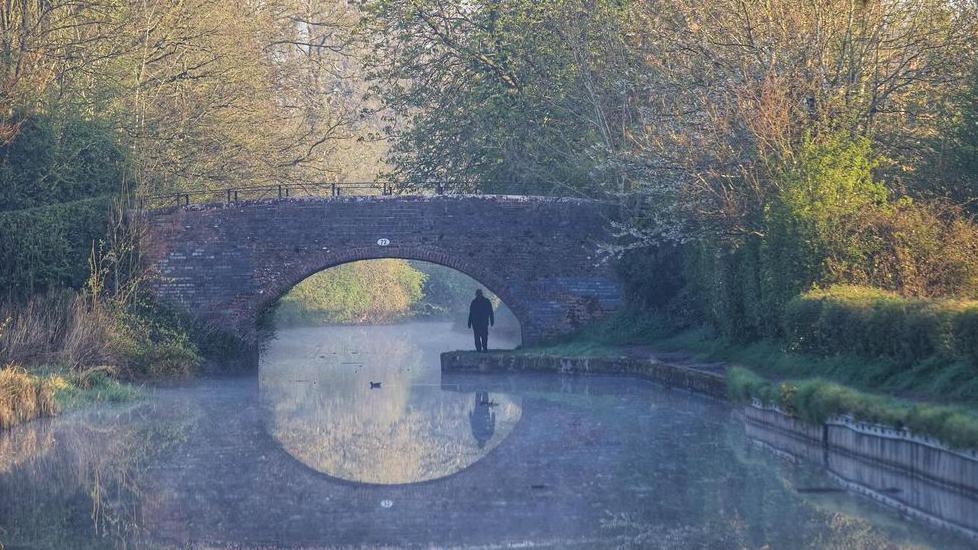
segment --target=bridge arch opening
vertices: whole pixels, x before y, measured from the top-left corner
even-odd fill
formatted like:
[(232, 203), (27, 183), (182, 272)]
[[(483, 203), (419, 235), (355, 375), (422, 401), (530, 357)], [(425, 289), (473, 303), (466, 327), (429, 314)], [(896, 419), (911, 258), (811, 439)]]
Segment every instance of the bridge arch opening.
[(464, 262), (455, 262), (442, 258), (434, 262), (423, 254), (397, 254), (330, 262), (326, 266), (294, 269), (293, 274), (267, 294), (259, 316), (264, 327), (278, 329), (330, 325), (390, 325), (409, 322), (441, 323), (441, 329), (472, 335), (467, 326), (469, 305), (477, 289), (482, 291), (493, 305), (495, 323), (491, 331), (490, 344), (491, 349), (509, 349), (522, 345), (524, 324), (519, 305), (508, 296), (505, 287), (488, 284), (458, 266), (465, 268)]

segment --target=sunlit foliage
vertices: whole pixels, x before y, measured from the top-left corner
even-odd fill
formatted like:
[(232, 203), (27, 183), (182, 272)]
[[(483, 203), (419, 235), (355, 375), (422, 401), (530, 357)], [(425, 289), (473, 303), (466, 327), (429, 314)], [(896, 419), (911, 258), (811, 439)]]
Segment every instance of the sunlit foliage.
[(313, 275), (300, 283), (281, 299), (276, 309), (275, 320), (286, 325), (295, 324), (389, 322), (405, 316), (410, 312), (411, 308), (422, 296), (422, 287), (425, 277), (422, 273), (412, 268), (406, 261), (390, 259), (355, 262), (341, 265)]
[(378, 94), (397, 122), (387, 128), (393, 147), (390, 159), (394, 176), (410, 187), (434, 188), (445, 182), (457, 189), (525, 193), (581, 194), (595, 187), (617, 190), (623, 181), (608, 160), (610, 153), (623, 144), (625, 127), (620, 102), (626, 98), (630, 51), (625, 45), (624, 24), (628, 2), (563, 0), (556, 2), (517, 1), (457, 2), (372, 0), (364, 2), (364, 29), (374, 50), (366, 60)]

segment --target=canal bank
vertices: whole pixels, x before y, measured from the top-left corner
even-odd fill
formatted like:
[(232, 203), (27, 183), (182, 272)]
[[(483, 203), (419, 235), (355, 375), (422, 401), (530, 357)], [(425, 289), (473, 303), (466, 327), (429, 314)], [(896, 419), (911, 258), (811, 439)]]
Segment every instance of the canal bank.
[[(846, 488), (929, 522), (978, 539), (978, 454), (975, 449), (954, 448), (933, 437), (917, 434), (904, 427), (864, 421), (850, 414), (837, 414), (821, 422), (804, 420), (787, 410), (750, 398), (739, 411), (754, 439), (793, 457), (820, 463)], [(601, 356), (559, 356), (520, 351), (483, 353), (456, 351), (441, 354), (442, 373), (489, 373), (548, 372), (567, 375), (596, 375), (629, 376), (652, 381), (667, 387), (706, 395), (716, 399), (736, 399), (736, 384), (729, 379), (726, 366), (715, 363), (698, 364), (687, 356), (673, 353), (641, 356), (608, 354)], [(926, 494), (941, 494), (940, 498), (921, 499), (921, 486), (926, 486)], [(903, 487), (895, 486), (898, 480), (904, 480)], [(842, 462), (846, 467), (834, 467)]]

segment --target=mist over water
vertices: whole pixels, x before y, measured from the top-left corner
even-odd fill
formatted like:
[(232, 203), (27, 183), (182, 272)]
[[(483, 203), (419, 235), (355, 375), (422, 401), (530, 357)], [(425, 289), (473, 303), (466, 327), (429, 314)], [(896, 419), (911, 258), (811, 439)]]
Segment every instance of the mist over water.
[[(263, 353), (259, 373), (248, 377), (207, 379), (179, 388), (149, 390), (146, 399), (126, 405), (97, 407), (17, 427), (0, 435), (0, 541), (8, 548), (304, 548), (388, 547), (726, 548), (969, 548), (972, 541), (927, 525), (848, 492), (821, 468), (774, 452), (748, 438), (743, 421), (729, 405), (628, 378), (545, 375), (441, 375), (437, 357), (441, 350), (472, 347), (469, 333), (453, 332), (447, 323), (408, 323), (381, 327), (328, 327), (281, 330)], [(503, 339), (490, 337), (491, 347), (505, 347)]]

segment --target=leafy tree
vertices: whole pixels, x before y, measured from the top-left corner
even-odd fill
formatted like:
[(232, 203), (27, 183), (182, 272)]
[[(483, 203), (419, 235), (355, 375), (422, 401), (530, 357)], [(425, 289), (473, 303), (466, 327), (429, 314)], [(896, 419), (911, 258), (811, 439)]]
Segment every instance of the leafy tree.
[[(55, 1), (17, 0), (0, 7), (0, 212), (86, 200), (118, 192), (124, 186), (138, 193), (151, 194), (179, 189), (327, 181), (337, 176), (331, 165), (337, 156), (351, 156), (349, 143), (367, 131), (361, 123), (356, 87), (343, 84), (359, 70), (345, 59), (355, 12), (342, 2), (192, 0), (187, 2), (107, 0)], [(106, 216), (92, 216), (91, 202), (84, 202), (75, 213), (67, 206), (33, 214), (41, 225), (30, 227), (5, 224), (10, 230), (0, 236), (4, 257), (20, 263), (2, 265), (9, 292), (80, 282), (92, 244), (105, 234)], [(356, 165), (365, 172), (378, 164), (375, 158), (359, 156)], [(80, 227), (62, 215), (92, 222), (93, 227)]]
[(435, 187), (447, 183), (461, 190), (499, 190), (511, 192), (573, 194), (597, 185), (618, 191), (622, 181), (614, 166), (606, 162), (623, 141), (625, 120), (620, 100), (628, 94), (628, 84), (621, 77), (629, 55), (620, 27), (627, 10), (622, 2), (569, 0), (542, 2), (523, 0), (493, 0), (485, 2), (459, 2), (371, 0), (364, 2), (365, 30), (375, 47), (367, 62), (379, 93), (393, 120), (387, 131), (393, 145), (389, 159), (393, 177), (411, 187)]
[(949, 175), (956, 183), (956, 191), (953, 195), (958, 201), (968, 204), (972, 211), (978, 210), (978, 69), (975, 70), (970, 87), (962, 97), (962, 106), (960, 118), (956, 129), (952, 134), (953, 143), (952, 150), (952, 168)]
[(839, 264), (861, 263), (865, 253), (852, 230), (862, 212), (878, 208), (887, 201), (887, 189), (883, 183), (873, 177), (873, 169), (879, 163), (873, 156), (870, 141), (865, 138), (852, 138), (844, 134), (835, 134), (819, 140), (809, 138), (804, 143), (797, 158), (779, 179), (777, 195), (766, 211), (762, 251), (763, 272), (762, 277), (765, 301), (777, 311), (792, 297), (827, 278), (830, 263)]
[(888, 198), (889, 190), (874, 174), (877, 159), (867, 138), (838, 133), (818, 138), (809, 137), (777, 181), (777, 195), (769, 201), (761, 231), (732, 244), (698, 241), (689, 249), (685, 275), (705, 317), (727, 337), (744, 340), (781, 334), (780, 314), (789, 301), (811, 288), (842, 283), (854, 283), (895, 291), (905, 296), (955, 296), (972, 297), (978, 295), (978, 227), (962, 214), (959, 208), (932, 202), (916, 202), (906, 197), (893, 201)]
[(128, 45), (117, 42), (121, 36), (116, 19), (120, 13), (118, 4), (111, 0), (10, 0), (0, 8), (0, 145), (17, 134), (26, 116), (36, 111), (55, 110), (61, 106), (91, 103), (91, 94), (84, 94), (102, 64)]
[[(898, 183), (929, 149), (924, 138), (942, 128), (944, 109), (968, 73), (976, 39), (976, 5), (943, 0), (893, 1), (820, 0), (807, 3), (784, 0), (764, 2), (672, 0), (642, 4), (647, 8), (635, 11), (634, 44), (644, 64), (639, 70), (646, 93), (631, 140), (644, 168), (636, 173), (640, 190), (655, 197), (669, 196), (681, 204), (681, 212), (696, 222), (688, 225), (695, 236), (732, 242), (760, 232), (768, 203), (776, 195), (779, 179), (808, 134), (817, 136), (840, 131), (869, 138), (887, 162), (878, 168), (890, 182)], [(640, 229), (662, 233), (666, 231), (638, 223)]]
[(20, 209), (85, 199), (119, 192), (124, 178), (126, 158), (110, 126), (99, 120), (86, 119), (76, 115), (69, 115), (58, 121), (49, 115), (35, 114), (21, 118), (19, 132), (4, 144), (0, 144), (0, 211)]
[(408, 314), (412, 306), (421, 299), (425, 276), (405, 261), (389, 259), (354, 262), (341, 265), (310, 276), (281, 298), (275, 312), (276, 321), (287, 325), (302, 324), (383, 322), (390, 322)]
[(342, 81), (349, 71), (342, 62), (351, 15), (341, 2), (312, 3), (290, 0), (245, 3), (228, 0), (197, 0), (177, 3), (156, 0), (128, 6), (124, 38), (138, 45), (128, 50), (112, 70), (119, 84), (113, 104), (131, 145), (137, 179), (149, 191), (162, 192), (175, 189), (241, 186), (258, 184), (319, 182), (331, 180), (330, 159), (334, 142), (356, 136), (350, 128), (358, 114), (356, 102)]

